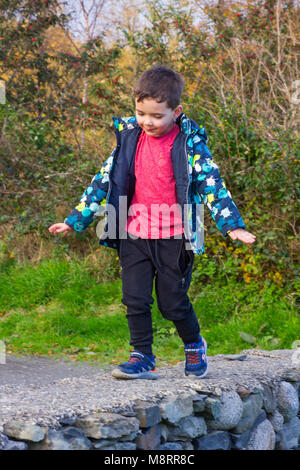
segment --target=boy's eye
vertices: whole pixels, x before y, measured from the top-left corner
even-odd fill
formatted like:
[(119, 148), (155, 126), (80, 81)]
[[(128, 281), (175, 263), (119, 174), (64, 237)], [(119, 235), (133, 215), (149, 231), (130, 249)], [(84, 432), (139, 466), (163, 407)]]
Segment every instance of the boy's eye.
[[(153, 116), (155, 119), (159, 119), (163, 117), (160, 115), (155, 115)], [(137, 111), (137, 114), (140, 116), (144, 116), (144, 113), (143, 113), (139, 111)]]

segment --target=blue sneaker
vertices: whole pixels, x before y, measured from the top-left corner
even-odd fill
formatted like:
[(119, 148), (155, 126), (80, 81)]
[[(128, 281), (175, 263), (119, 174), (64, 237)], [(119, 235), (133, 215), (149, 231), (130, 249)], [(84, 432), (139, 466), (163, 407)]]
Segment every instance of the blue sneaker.
[(202, 378), (205, 377), (208, 371), (207, 346), (207, 344), (204, 338), (200, 337), (201, 341), (198, 343), (185, 344), (184, 349), (186, 357), (185, 370), (185, 376), (192, 375)]
[(155, 368), (155, 355), (149, 356), (136, 350), (131, 352), (130, 357), (128, 361), (120, 365), (115, 369), (112, 372), (113, 377), (120, 379), (143, 379), (154, 380), (158, 378), (158, 374)]

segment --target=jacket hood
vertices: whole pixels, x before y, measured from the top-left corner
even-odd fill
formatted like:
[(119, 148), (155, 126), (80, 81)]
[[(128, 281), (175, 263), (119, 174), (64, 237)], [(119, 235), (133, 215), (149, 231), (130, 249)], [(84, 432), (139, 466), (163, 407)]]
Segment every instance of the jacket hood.
[[(204, 126), (200, 125), (200, 126), (194, 121), (186, 116), (187, 115), (183, 113), (177, 118), (176, 123), (182, 132), (187, 135), (191, 137), (196, 137), (197, 134), (201, 140), (206, 144), (209, 140)], [(135, 116), (129, 117), (112, 117), (114, 123), (115, 131), (116, 133), (121, 132), (125, 130), (128, 130), (139, 127), (137, 120)]]

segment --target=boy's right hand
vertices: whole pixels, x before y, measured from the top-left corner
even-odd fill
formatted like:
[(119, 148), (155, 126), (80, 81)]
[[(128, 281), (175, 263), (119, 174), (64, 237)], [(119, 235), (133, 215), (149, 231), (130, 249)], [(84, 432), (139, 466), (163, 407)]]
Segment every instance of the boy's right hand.
[(55, 235), (59, 233), (64, 233), (62, 234), (67, 235), (73, 231), (74, 231), (70, 226), (64, 223), (56, 223), (49, 227), (49, 232), (53, 233)]

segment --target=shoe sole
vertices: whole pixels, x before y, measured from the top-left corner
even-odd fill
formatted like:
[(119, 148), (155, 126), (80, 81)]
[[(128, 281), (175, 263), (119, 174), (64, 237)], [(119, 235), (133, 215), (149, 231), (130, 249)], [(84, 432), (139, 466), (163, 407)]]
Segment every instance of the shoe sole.
[[(198, 375), (194, 373), (189, 371), (185, 371), (185, 375), (188, 376), (192, 376), (198, 378), (204, 378), (207, 374), (209, 370), (208, 358), (207, 360), (207, 366), (206, 370), (203, 374), (199, 375)], [(205, 356), (207, 353), (207, 344), (205, 339), (203, 337), (205, 348)]]
[(119, 369), (114, 369), (112, 372), (112, 376), (119, 379), (128, 379), (126, 380), (135, 379), (139, 379), (154, 380), (158, 379), (158, 373), (155, 371), (146, 371), (141, 373), (135, 374), (128, 374), (124, 372)]
[(209, 367), (207, 363), (207, 368), (205, 372), (203, 374), (199, 375), (196, 374), (192, 372), (185, 372), (185, 375), (188, 376), (192, 376), (196, 378), (204, 378), (207, 374), (209, 370)]

